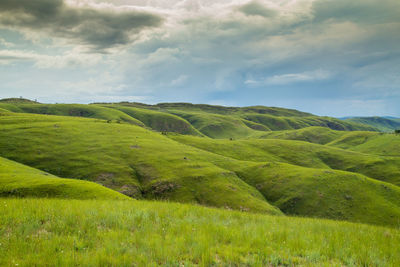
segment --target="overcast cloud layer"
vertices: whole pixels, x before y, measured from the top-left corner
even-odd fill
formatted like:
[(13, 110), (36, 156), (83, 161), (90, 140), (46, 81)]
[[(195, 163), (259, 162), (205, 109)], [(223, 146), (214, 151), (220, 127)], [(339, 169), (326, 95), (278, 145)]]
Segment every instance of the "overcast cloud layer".
[(400, 116), (400, 4), (399, 0), (291, 0), (248, 1), (240, 0), (152, 0), (1, 0), (0, 8), (0, 97), (22, 96), (45, 102), (139, 101), (149, 103), (176, 101), (242, 106), (253, 105), (282, 106), (323, 115), (339, 116), (362, 115), (385, 115)]

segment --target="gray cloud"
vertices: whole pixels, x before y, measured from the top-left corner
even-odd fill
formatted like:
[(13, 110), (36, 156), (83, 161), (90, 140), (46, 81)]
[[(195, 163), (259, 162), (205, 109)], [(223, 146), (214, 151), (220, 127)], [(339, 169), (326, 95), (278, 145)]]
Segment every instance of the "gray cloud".
[[(400, 100), (400, 45), (400, 9), (398, 0), (307, 0), (285, 1), (263, 0), (151, 0), (91, 0), (74, 2), (97, 2), (80, 8), (57, 0), (26, 0), (26, 5), (15, 6), (22, 1), (0, 0), (0, 10), (7, 10), (8, 18), (0, 14), (0, 24), (7, 24), (9, 28), (26, 29), (36, 33), (40, 31), (100, 50), (120, 44), (129, 44), (127, 49), (105, 55), (91, 54), (102, 57), (93, 58), (89, 69), (85, 63), (90, 60), (83, 57), (85, 50), (65, 51), (68, 47), (50, 51), (36, 50), (39, 56), (7, 52), (3, 52), (3, 62), (14, 61), (18, 63), (2, 66), (3, 74), (9, 72), (9, 89), (22, 87), (31, 88), (31, 80), (24, 85), (13, 84), (16, 79), (13, 72), (30, 61), (22, 58), (34, 58), (32, 73), (25, 76), (36, 81), (36, 88), (59, 86), (58, 96), (62, 91), (71, 92), (70, 98), (82, 102), (95, 97), (99, 101), (103, 91), (104, 101), (111, 95), (116, 98), (145, 97), (146, 102), (183, 101), (248, 105), (258, 104), (290, 107), (325, 115), (384, 114), (400, 115), (400, 109), (397, 104)], [(137, 11), (136, 5), (142, 6), (140, 10), (154, 10), (154, 14), (165, 14), (165, 22), (155, 30), (146, 31), (132, 44), (137, 32), (146, 27), (158, 26), (163, 21), (159, 17)], [(97, 82), (97, 78), (111, 70), (110, 76), (119, 78)], [(135, 22), (140, 14), (149, 19), (146, 23)], [(6, 42), (14, 42), (11, 38), (3, 37)], [(54, 71), (62, 78), (54, 78)], [(25, 51), (36, 51), (28, 46)], [(47, 11), (40, 10), (39, 6), (44, 6)], [(53, 57), (63, 53), (63, 58)], [(65, 85), (59, 83), (60, 79), (64, 79)], [(45, 72), (36, 68), (48, 68)], [(115, 7), (116, 3), (126, 6)], [(49, 93), (43, 89), (43, 96)], [(129, 27), (130, 24), (143, 26)], [(47, 84), (42, 84), (47, 80), (52, 80)], [(58, 48), (55, 42), (52, 47)]]
[(9, 28), (33, 31), (33, 33), (47, 33), (49, 37), (53, 37), (64, 38), (71, 42), (88, 46), (92, 49), (98, 50), (102, 50), (119, 45), (124, 45), (130, 43), (134, 38), (135, 34), (148, 27), (156, 27), (160, 25), (163, 20), (160, 16), (146, 12), (130, 9), (125, 10), (111, 6), (105, 8), (87, 5), (82, 7), (68, 5), (62, 0), (2, 0), (0, 3), (0, 26)]
[(247, 15), (252, 16), (259, 16), (266, 17), (266, 18), (275, 16), (277, 13), (276, 11), (268, 8), (264, 5), (261, 3), (257, 1), (252, 1), (239, 7), (238, 10), (242, 12)]
[(328, 21), (326, 20), (345, 21), (351, 21), (356, 23), (373, 24), (380, 23), (399, 22), (400, 14), (400, 1), (396, 0), (354, 0), (350, 1), (346, 0), (321, 0), (313, 2), (313, 11), (315, 15), (315, 22)]

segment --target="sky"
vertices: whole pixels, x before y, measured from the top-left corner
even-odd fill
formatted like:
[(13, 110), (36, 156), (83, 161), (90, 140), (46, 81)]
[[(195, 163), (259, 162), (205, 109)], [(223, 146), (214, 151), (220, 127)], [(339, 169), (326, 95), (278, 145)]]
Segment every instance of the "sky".
[(400, 116), (400, 0), (394, 0), (131, 0), (0, 0), (0, 98), (19, 97), (34, 99), (44, 103), (82, 103), (127, 101), (153, 104), (161, 102), (181, 102), (204, 103), (229, 106), (244, 106), (259, 105), (285, 107), (327, 116)]

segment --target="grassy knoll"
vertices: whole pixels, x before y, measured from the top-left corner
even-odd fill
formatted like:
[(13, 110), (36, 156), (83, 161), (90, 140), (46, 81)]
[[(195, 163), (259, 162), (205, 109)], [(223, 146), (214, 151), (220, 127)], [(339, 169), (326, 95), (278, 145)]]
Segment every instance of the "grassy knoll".
[(138, 108), (128, 106), (116, 105), (107, 105), (104, 107), (112, 108), (121, 111), (138, 120), (142, 122), (148, 127), (154, 130), (161, 132), (176, 132), (181, 134), (196, 135), (202, 136), (202, 134), (196, 129), (187, 121), (179, 117), (172, 114), (167, 113), (148, 109)]
[(266, 114), (253, 114), (249, 113), (247, 114), (243, 114), (242, 117), (247, 120), (255, 122), (263, 125), (274, 131), (281, 130), (287, 130), (298, 129), (313, 126), (317, 126), (326, 127), (334, 130), (347, 131), (361, 130), (368, 131), (374, 131), (377, 129), (371, 126), (360, 124), (352, 122), (343, 121), (338, 119), (327, 117), (312, 116), (306, 117), (282, 117), (274, 116)]
[[(183, 118), (189, 122), (199, 131), (205, 135), (212, 138), (242, 138), (251, 136), (257, 134), (259, 132), (251, 126), (256, 124), (252, 122), (247, 122), (242, 119), (234, 116), (226, 115), (214, 114), (203, 112), (187, 112), (176, 110), (171, 110), (170, 112), (175, 115), (179, 116)], [(269, 129), (265, 128), (265, 129), (259, 128), (264, 131)]]
[(6, 102), (4, 104), (0, 102), (0, 108), (6, 109), (13, 112), (22, 113), (47, 114), (46, 115), (70, 116), (83, 117), (94, 118), (106, 120), (113, 121), (125, 122), (141, 126), (144, 126), (144, 124), (138, 120), (120, 111), (99, 106), (93, 105), (71, 104), (38, 104), (10, 103)]
[(346, 134), (346, 131), (336, 131), (326, 127), (316, 126), (311, 126), (313, 127), (308, 127), (300, 129), (295, 130), (277, 131), (273, 131), (261, 134), (258, 138), (271, 139), (275, 139), (294, 140), (303, 141), (311, 143), (321, 144), (323, 145), (331, 142)]
[(369, 125), (378, 129), (383, 132), (392, 132), (397, 129), (400, 129), (400, 121), (397, 119), (388, 118), (380, 117), (354, 117), (350, 118), (344, 120), (350, 122), (363, 123), (361, 124)]
[(253, 161), (258, 162), (275, 161), (313, 168), (332, 169), (349, 171), (363, 174), (372, 178), (392, 183), (396, 185), (400, 185), (400, 157), (385, 157), (356, 152), (302, 141), (271, 139), (226, 140), (218, 140), (206, 138), (178, 135), (170, 135), (170, 138), (185, 144), (214, 153), (239, 160)]
[(353, 132), (351, 133), (347, 133), (341, 137), (327, 144), (328, 145), (359, 152), (372, 154), (384, 156), (391, 156), (400, 157), (400, 135), (384, 133), (358, 132)]
[(276, 206), (286, 214), (314, 217), (328, 218), (385, 225), (389, 225), (396, 228), (400, 228), (400, 188), (391, 184), (371, 179), (359, 174), (340, 171), (307, 168), (281, 163), (268, 163), (258, 164), (254, 163), (236, 172), (246, 182), (257, 188), (266, 198), (268, 202)]
[(343, 131), (348, 130), (377, 130), (368, 124), (359, 124), (333, 118), (315, 116), (311, 114), (289, 109), (257, 106), (253, 107), (227, 107), (207, 105), (195, 105), (187, 103), (163, 103), (155, 105), (149, 105), (138, 103), (124, 103), (83, 105), (75, 104), (42, 104), (22, 99), (6, 99), (0, 102), (0, 108), (14, 112), (85, 117), (125, 122), (141, 126), (145, 125), (153, 130), (165, 132), (174, 132), (192, 135), (205, 135), (212, 138), (246, 138), (259, 136), (268, 131), (287, 130), (298, 129), (313, 126), (319, 126)]
[(91, 182), (72, 179), (63, 179), (27, 166), (5, 159), (0, 157), (0, 197), (50, 197), (76, 199), (129, 199), (129, 198), (117, 192), (97, 184)]
[(94, 266), (237, 266), (386, 266), (400, 266), (399, 246), (400, 242), (400, 233), (398, 229), (393, 229), (342, 222), (323, 220), (260, 215), (239, 212), (219, 210), (188, 205), (137, 201), (111, 201), (32, 199), (0, 199), (0, 265), (9, 266), (32, 266), (36, 265), (57, 266), (71, 266), (75, 265)]
[(61, 177), (69, 177), (94, 181), (133, 197), (157, 199), (162, 198), (185, 202), (196, 202), (206, 205), (280, 214), (279, 210), (268, 203), (261, 193), (241, 180), (234, 172), (213, 163), (210, 159), (229, 161), (223, 157), (202, 151), (173, 141), (161, 134), (150, 131), (140, 127), (128, 124), (108, 123), (103, 121), (79, 118), (36, 115), (28, 114), (13, 114), (8, 116), (0, 116), (0, 123), (2, 127), (0, 134), (0, 155), (51, 173)]
[[(346, 164), (346, 168), (357, 167), (361, 169), (366, 163), (378, 169), (380, 162), (387, 164), (387, 168), (381, 168), (383, 174), (389, 175), (397, 165), (388, 163), (383, 159), (349, 151), (299, 141), (277, 140), (250, 140), (232, 141), (171, 134), (166, 136), (131, 124), (107, 123), (101, 120), (81, 118), (9, 113), (0, 117), (1, 130), (0, 137), (1, 155), (58, 176), (85, 179), (97, 182), (135, 198), (164, 199), (180, 202), (198, 203), (203, 205), (274, 214), (296, 214), (394, 226), (398, 225), (399, 203), (392, 199), (400, 199), (397, 188), (377, 181), (377, 186), (367, 177), (350, 172), (333, 171), (334, 164)], [(196, 140), (205, 147), (197, 147), (192, 143), (185, 144), (186, 140)], [(371, 198), (363, 198), (360, 192), (371, 190)], [(275, 185), (285, 181), (287, 187), (281, 188)], [(283, 145), (276, 146), (269, 141), (280, 141)], [(361, 190), (353, 193), (348, 192), (348, 188)], [(385, 214), (381, 216), (376, 213), (380, 210), (385, 210)], [(288, 162), (292, 164), (277, 164), (272, 162)], [(365, 156), (358, 163), (357, 156)], [(293, 164), (309, 167), (301, 168)]]
[(168, 110), (179, 110), (189, 112), (204, 112), (208, 113), (225, 115), (240, 114), (248, 113), (269, 114), (275, 116), (291, 116), (296, 117), (309, 116), (313, 114), (302, 112), (297, 110), (289, 109), (274, 107), (256, 106), (244, 107), (231, 107), (212, 105), (202, 104), (180, 103), (161, 103), (156, 105), (145, 107), (148, 108), (158, 108)]

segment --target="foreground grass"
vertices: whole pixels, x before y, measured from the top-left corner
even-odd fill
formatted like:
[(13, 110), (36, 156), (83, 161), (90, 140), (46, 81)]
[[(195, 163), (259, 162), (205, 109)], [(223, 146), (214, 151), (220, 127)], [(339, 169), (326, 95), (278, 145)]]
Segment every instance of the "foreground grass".
[(266, 266), (291, 266), (296, 265), (313, 266), (400, 266), (400, 230), (334, 221), (251, 214), (240, 212), (205, 208), (197, 206), (167, 203), (135, 201), (110, 201), (35, 199), (8, 199), (2, 198), (0, 202), (0, 266), (72, 266), (76, 265), (95, 266), (189, 266), (193, 265), (208, 266), (217, 265)]

